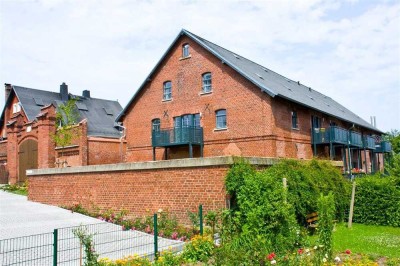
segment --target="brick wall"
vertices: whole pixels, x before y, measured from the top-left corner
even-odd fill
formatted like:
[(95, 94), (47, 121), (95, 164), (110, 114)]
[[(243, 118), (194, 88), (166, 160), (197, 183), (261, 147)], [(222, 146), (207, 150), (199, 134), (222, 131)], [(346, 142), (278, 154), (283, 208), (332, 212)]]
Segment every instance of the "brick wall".
[[(80, 203), (86, 208), (99, 207), (103, 209), (127, 209), (134, 217), (156, 212), (161, 208), (175, 214), (181, 222), (188, 223), (187, 210), (196, 211), (199, 204), (203, 204), (205, 210), (218, 209), (226, 207), (226, 195), (224, 185), (224, 178), (233, 160), (231, 156), (219, 158), (197, 159), (188, 159), (168, 161), (152, 162), (80, 167), (76, 168), (52, 169), (43, 169), (35, 170), (33, 175), (29, 176), (29, 190), (28, 199), (34, 201), (58, 206), (63, 205), (69, 206), (76, 203)], [(257, 165), (270, 165), (274, 160), (261, 158)]]
[(106, 164), (119, 163), (124, 161), (124, 158), (126, 146), (126, 142), (123, 140), (122, 145), (120, 140), (118, 139), (101, 138), (89, 137), (88, 140), (88, 165), (95, 165)]

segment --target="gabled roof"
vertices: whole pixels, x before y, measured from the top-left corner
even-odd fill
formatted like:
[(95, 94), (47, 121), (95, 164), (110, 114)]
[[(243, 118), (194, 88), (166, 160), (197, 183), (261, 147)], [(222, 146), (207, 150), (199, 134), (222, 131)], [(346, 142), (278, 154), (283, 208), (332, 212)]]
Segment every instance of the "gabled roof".
[[(115, 117), (121, 112), (122, 108), (119, 102), (94, 98), (88, 98), (80, 96), (77, 96), (70, 94), (70, 97), (78, 98), (77, 107), (80, 116), (80, 120), (87, 119), (88, 127), (88, 135), (93, 136), (117, 138), (121, 136), (118, 129), (114, 128)], [(1, 115), (1, 120), (3, 122), (6, 108), (10, 104), (13, 92), (18, 98), (21, 106), (29, 121), (33, 121), (41, 112), (41, 108), (48, 105), (53, 104), (57, 107), (64, 103), (61, 99), (60, 93), (41, 90), (28, 88), (14, 85)], [(85, 110), (79, 107), (79, 105), (85, 105)]]
[(145, 86), (146, 82), (152, 75), (170, 51), (180, 36), (185, 35), (191, 39), (218, 58), (225, 64), (237, 71), (241, 75), (247, 79), (272, 97), (281, 97), (296, 103), (332, 116), (351, 123), (382, 133), (382, 132), (331, 98), (318, 92), (295, 81), (289, 79), (244, 57), (230, 51), (200, 37), (184, 29), (183, 29), (175, 39), (146, 79), (117, 118), (117, 122), (123, 116), (141, 89)]

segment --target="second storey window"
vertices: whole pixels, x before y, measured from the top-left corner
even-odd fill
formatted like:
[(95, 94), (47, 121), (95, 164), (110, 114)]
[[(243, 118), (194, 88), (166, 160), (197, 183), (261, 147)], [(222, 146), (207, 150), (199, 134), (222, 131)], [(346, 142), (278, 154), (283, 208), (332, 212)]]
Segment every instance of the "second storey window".
[(172, 85), (170, 81), (168, 81), (164, 83), (163, 88), (163, 100), (171, 100), (172, 98)]
[(160, 131), (160, 119), (156, 118), (157, 119), (153, 119), (152, 122), (152, 130), (155, 131)]
[(207, 93), (212, 91), (212, 84), (211, 73), (206, 73), (202, 75), (202, 89), (203, 93)]
[(189, 57), (190, 53), (189, 55), (189, 44), (184, 44), (182, 47), (182, 57), (184, 58)]
[(294, 129), (298, 129), (298, 120), (297, 111), (293, 111), (291, 112), (291, 116), (292, 128)]
[(227, 128), (226, 111), (225, 109), (221, 109), (216, 111), (216, 128), (219, 129), (223, 129)]

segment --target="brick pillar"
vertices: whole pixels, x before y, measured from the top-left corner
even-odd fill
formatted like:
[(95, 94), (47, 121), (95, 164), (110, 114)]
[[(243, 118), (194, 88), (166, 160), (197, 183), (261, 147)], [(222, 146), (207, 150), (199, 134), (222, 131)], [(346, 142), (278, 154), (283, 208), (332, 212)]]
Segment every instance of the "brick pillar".
[(15, 122), (14, 123), (7, 126), (7, 166), (9, 173), (9, 184), (14, 184), (17, 182), (18, 178), (18, 149), (16, 125)]
[(41, 114), (37, 115), (38, 125), (38, 168), (55, 168), (55, 144), (53, 140), (53, 137), (55, 133), (55, 128), (56, 114), (55, 107), (52, 105), (45, 107), (41, 109)]
[(79, 138), (79, 151), (80, 161), (82, 166), (88, 165), (88, 147), (87, 128), (87, 121), (86, 119), (81, 122), (80, 123), (80, 127), (81, 129)]

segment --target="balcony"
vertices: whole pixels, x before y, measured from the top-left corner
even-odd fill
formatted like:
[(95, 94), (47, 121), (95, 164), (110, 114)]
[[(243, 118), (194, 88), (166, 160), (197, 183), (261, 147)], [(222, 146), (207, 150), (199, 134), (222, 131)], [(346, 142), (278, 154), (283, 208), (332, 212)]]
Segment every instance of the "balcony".
[(374, 150), (376, 149), (375, 144), (375, 138), (374, 138), (370, 136), (365, 136), (364, 139), (364, 146), (362, 146), (366, 149)]
[(313, 131), (313, 144), (328, 144), (331, 142), (335, 144), (348, 144), (348, 131), (342, 128), (336, 126), (332, 126), (327, 129), (323, 128), (315, 129)]
[(387, 141), (383, 141), (379, 143), (377, 143), (376, 148), (374, 152), (377, 153), (388, 153), (392, 151), (391, 143)]
[(362, 135), (360, 133), (352, 131), (350, 131), (350, 146), (361, 147), (359, 148), (363, 147)]
[(178, 128), (161, 129), (157, 131), (152, 131), (152, 147), (166, 147), (184, 145), (203, 145), (203, 128), (199, 127), (181, 127)]

